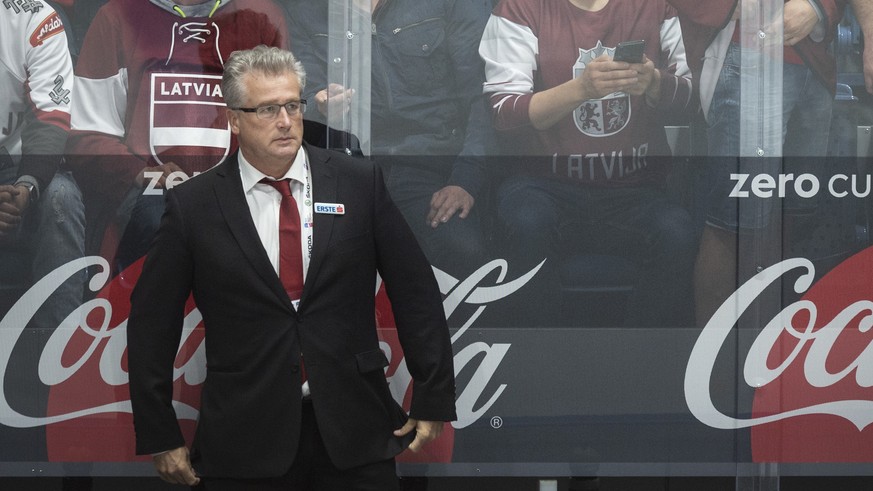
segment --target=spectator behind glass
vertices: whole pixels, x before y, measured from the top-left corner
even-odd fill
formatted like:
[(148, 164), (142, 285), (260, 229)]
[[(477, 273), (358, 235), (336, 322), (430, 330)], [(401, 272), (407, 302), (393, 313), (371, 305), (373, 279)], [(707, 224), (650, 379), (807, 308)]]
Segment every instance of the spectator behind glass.
[[(487, 25), (479, 50), (486, 66), (485, 92), (490, 96), (495, 126), (523, 152), (528, 154), (499, 187), (496, 201), (499, 224), (505, 229), (507, 252), (516, 271), (527, 271), (544, 261), (536, 281), (527, 285), (515, 316), (523, 325), (554, 325), (560, 321), (560, 293), (559, 260), (565, 254), (603, 253), (624, 256), (639, 265), (640, 275), (624, 319), (628, 326), (672, 326), (689, 320), (688, 293), (695, 245), (689, 213), (669, 201), (663, 187), (669, 168), (669, 149), (663, 125), (670, 116), (685, 118), (694, 110), (683, 41), (675, 11), (662, 0), (504, 0), (498, 4)], [(643, 39), (647, 42), (643, 63), (612, 62), (613, 49), (622, 41)]]
[(864, 34), (865, 43), (863, 54), (863, 66), (866, 88), (869, 93), (873, 94), (873, 3), (868, 0), (849, 0)]
[[(480, 211), (486, 186), (486, 167), (483, 157), (493, 150), (493, 136), (482, 97), (482, 64), (476, 50), (491, 5), (489, 0), (381, 0), (354, 1), (352, 13), (365, 25), (374, 27), (364, 42), (370, 41), (372, 59), (370, 140), (362, 143), (370, 146), (372, 155), (385, 170), (388, 188), (432, 264), (462, 279), (483, 264), (485, 242)], [(314, 3), (304, 0), (293, 0), (289, 6), (292, 42), (295, 52), (307, 68), (309, 82), (304, 97), (311, 101), (305, 117), (324, 121), (327, 111), (346, 108), (354, 94), (338, 80), (328, 80), (328, 66), (335, 61), (329, 53), (329, 1)]]
[(219, 164), (237, 145), (228, 126), (219, 82), (224, 63), (232, 52), (263, 44), (283, 48), (287, 42), (287, 27), (282, 9), (271, 0), (239, 0), (231, 2), (192, 0), (178, 1), (111, 0), (99, 10), (87, 32), (76, 69), (79, 94), (74, 107), (68, 157), (82, 185), (89, 213), (89, 250), (99, 245), (108, 224), (123, 230), (115, 258), (120, 271), (145, 254), (159, 223), (164, 208), (163, 189)]
[[(84, 256), (84, 208), (80, 191), (69, 172), (59, 170), (70, 126), (70, 104), (76, 95), (73, 91), (73, 70), (63, 25), (58, 20), (58, 14), (43, 1), (33, 1), (25, 4), (9, 3), (0, 8), (0, 35), (4, 41), (0, 50), (0, 112), (3, 116), (0, 138), (0, 258), (4, 272), (22, 258), (11, 251), (18, 250), (29, 259), (28, 278), (0, 277), (4, 286), (37, 281), (64, 264)], [(64, 282), (48, 300), (46, 308), (39, 309), (33, 319), (33, 327), (53, 330), (81, 304), (85, 275), (84, 269)]]
[[(749, 93), (741, 99), (741, 88), (758, 86), (753, 68), (773, 61), (761, 58), (757, 41), (741, 43), (740, 19), (744, 9), (756, 9), (758, 0), (720, 0), (703, 3), (695, 0), (667, 0), (678, 9), (689, 51), (689, 63), (698, 82), (702, 109), (707, 122), (708, 164), (701, 170), (698, 194), (703, 197), (696, 208), (705, 215), (698, 220), (705, 221), (694, 273), (697, 323), (702, 327), (726, 298), (736, 290), (738, 276), (740, 282), (752, 275), (759, 264), (768, 265), (778, 260), (781, 252), (778, 238), (764, 247), (755, 240), (739, 240), (739, 234), (747, 232), (779, 234), (773, 222), (779, 218), (778, 202), (785, 210), (786, 249), (798, 248), (813, 235), (807, 232), (828, 219), (822, 214), (829, 206), (816, 206), (816, 200), (800, 199), (744, 201), (743, 206), (729, 196), (736, 182), (730, 178), (730, 173), (811, 174), (835, 173), (823, 161), (828, 149), (829, 131), (835, 91), (836, 65), (829, 48), (842, 13), (843, 2), (839, 0), (786, 0), (783, 15), (784, 47), (783, 82), (781, 86), (770, 83), (763, 87), (759, 101)], [(765, 108), (764, 120), (782, 117), (781, 134), (769, 136), (781, 142), (784, 158), (740, 159), (740, 130), (745, 118), (761, 119)], [(827, 250), (816, 254), (827, 256), (840, 252)], [(851, 236), (851, 227), (839, 227)], [(764, 108), (760, 100), (774, 104)]]

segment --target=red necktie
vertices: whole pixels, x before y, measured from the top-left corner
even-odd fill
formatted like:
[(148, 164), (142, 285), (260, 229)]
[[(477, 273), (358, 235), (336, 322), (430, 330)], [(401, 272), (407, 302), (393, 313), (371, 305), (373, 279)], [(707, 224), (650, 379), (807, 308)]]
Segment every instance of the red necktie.
[(303, 267), (300, 222), (300, 217), (296, 201), (292, 195), (290, 178), (276, 181), (264, 179), (260, 181), (273, 187), (283, 196), (280, 205), (279, 228), (279, 276), (285, 290), (292, 301), (299, 300), (302, 294), (303, 286)]
[[(286, 292), (292, 301), (299, 300), (302, 294), (303, 286), (303, 269), (300, 220), (297, 203), (292, 194), (290, 179), (275, 180), (263, 179), (259, 182), (273, 186), (282, 196), (280, 205), (279, 228), (279, 277)], [(307, 378), (301, 353), (300, 366), (302, 381), (305, 382)]]

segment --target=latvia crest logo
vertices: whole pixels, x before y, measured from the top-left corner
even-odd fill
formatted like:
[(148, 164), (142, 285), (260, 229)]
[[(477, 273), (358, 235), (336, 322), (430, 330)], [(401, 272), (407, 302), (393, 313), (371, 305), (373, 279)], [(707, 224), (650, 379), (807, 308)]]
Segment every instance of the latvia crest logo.
[[(614, 135), (626, 127), (631, 118), (631, 108), (629, 94), (622, 92), (616, 92), (599, 99), (585, 100), (573, 113), (573, 120), (578, 130), (587, 136), (596, 137), (604, 137)], [(579, 56), (573, 67), (573, 74), (574, 78), (580, 77), (588, 63), (605, 53), (612, 56), (615, 50), (614, 48), (605, 48), (600, 41), (591, 50), (579, 49)]]
[(153, 73), (151, 77), (150, 132), (150, 146), (153, 157), (161, 164), (171, 161), (179, 165), (187, 172), (202, 172), (222, 162), (228, 154), (231, 147), (231, 132), (226, 115), (226, 108), (220, 86), (221, 75), (162, 73)]

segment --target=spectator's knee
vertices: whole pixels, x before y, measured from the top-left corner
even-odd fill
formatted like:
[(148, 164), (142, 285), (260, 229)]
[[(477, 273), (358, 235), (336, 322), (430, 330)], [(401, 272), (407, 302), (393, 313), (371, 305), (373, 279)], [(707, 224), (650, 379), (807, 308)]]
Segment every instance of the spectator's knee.
[(80, 189), (71, 176), (65, 173), (57, 173), (42, 194), (41, 201), (46, 212), (51, 213), (53, 220), (57, 223), (61, 223), (71, 221), (77, 223), (84, 223), (84, 218), (85, 214), (83, 200)]

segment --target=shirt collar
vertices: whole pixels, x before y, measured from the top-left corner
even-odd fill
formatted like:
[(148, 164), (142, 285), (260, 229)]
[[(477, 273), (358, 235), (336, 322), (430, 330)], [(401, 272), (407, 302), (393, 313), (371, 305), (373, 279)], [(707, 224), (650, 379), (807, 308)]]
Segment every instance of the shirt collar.
[[(238, 153), (239, 169), (244, 192), (248, 193), (264, 178), (272, 180), (275, 178), (268, 176), (257, 169), (246, 159), (241, 149)], [(307, 156), (304, 147), (301, 146), (290, 168), (283, 178), (288, 178), (304, 184), (307, 180)]]

